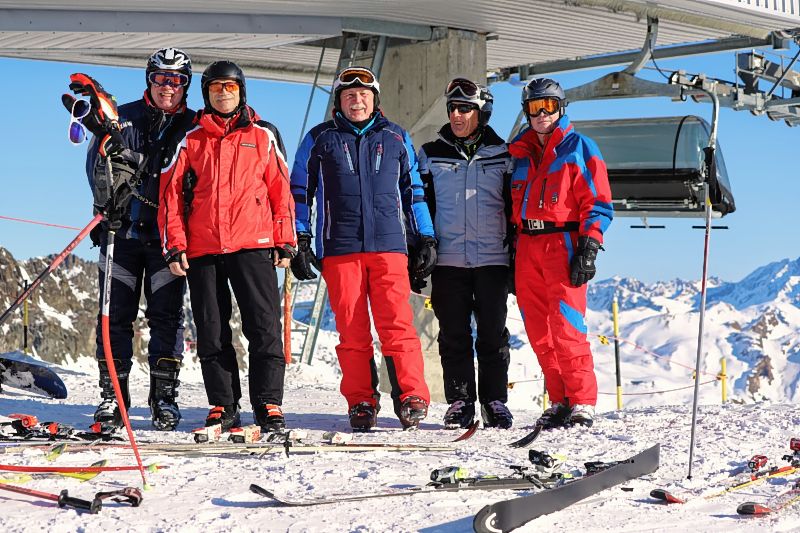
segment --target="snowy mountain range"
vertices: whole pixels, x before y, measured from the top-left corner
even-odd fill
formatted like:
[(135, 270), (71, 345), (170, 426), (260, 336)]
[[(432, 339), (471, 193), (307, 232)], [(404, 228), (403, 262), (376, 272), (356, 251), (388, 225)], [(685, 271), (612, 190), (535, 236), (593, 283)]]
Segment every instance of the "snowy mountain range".
[[(701, 383), (701, 402), (718, 404), (721, 398), (720, 359), (726, 358), (729, 400), (747, 403), (762, 400), (797, 402), (800, 398), (800, 258), (767, 264), (736, 283), (710, 278), (707, 303)], [(647, 284), (632, 278), (612, 278), (590, 284), (588, 319), (601, 395), (598, 407), (610, 411), (616, 404), (613, 340), (605, 341), (613, 335), (611, 304), (616, 293), (619, 304), (621, 368), (625, 406), (684, 403), (691, 401), (697, 344), (700, 291), (699, 281), (672, 280)], [(40, 358), (67, 366), (93, 367), (97, 272), (96, 263), (71, 256), (34, 294), (30, 303), (30, 345)], [(509, 297), (509, 328), (513, 336), (510, 381), (518, 383), (509, 401), (527, 403), (541, 394), (540, 372), (527, 341), (514, 297)], [(8, 251), (0, 248), (0, 308), (5, 309), (20, 291), (25, 276), (33, 280), (52, 258), (36, 258), (17, 262)], [(0, 326), (0, 353), (22, 347), (22, 311)], [(142, 309), (136, 326), (135, 349), (139, 361), (143, 362), (148, 332)], [(187, 347), (191, 356), (194, 333), (187, 297)], [(336, 357), (315, 357), (316, 364), (331, 364)], [(235, 336), (243, 341), (236, 313), (234, 318)], [(333, 346), (323, 340), (320, 350), (331, 353)], [(333, 329), (332, 321), (324, 320), (323, 328)], [(335, 334), (322, 336), (335, 342)]]

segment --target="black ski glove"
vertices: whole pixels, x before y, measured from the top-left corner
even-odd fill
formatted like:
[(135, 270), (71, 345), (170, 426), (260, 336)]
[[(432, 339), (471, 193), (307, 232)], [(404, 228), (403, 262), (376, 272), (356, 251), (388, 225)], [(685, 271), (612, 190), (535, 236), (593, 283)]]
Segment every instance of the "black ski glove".
[(414, 266), (416, 262), (416, 252), (414, 247), (408, 246), (408, 263), (407, 268), (411, 290), (413, 293), (422, 293), (422, 290), (428, 285), (424, 279), (418, 277), (415, 272)]
[(437, 243), (434, 237), (422, 235), (420, 243), (417, 248), (414, 260), (414, 266), (413, 271), (416, 277), (421, 280), (428, 277), (432, 273), (437, 261), (437, 254), (436, 249)]
[(317, 258), (311, 248), (311, 234), (307, 233), (300, 233), (297, 238), (298, 242), (298, 247), (296, 255), (291, 259), (291, 271), (297, 280), (309, 280), (318, 278), (316, 274), (312, 269), (312, 265), (317, 271), (322, 272), (322, 266)]
[(579, 238), (576, 252), (573, 256), (570, 266), (570, 281), (573, 286), (578, 287), (586, 283), (593, 278), (596, 272), (595, 261), (598, 252), (602, 247), (599, 241), (591, 237), (581, 236)]

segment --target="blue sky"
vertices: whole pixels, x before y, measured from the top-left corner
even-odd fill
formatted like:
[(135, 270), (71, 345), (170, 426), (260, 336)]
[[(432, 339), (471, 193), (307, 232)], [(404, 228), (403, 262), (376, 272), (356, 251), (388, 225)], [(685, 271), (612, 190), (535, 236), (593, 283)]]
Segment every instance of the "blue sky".
[[(118, 68), (48, 62), (0, 59), (0, 69), (8, 83), (2, 121), (4, 133), (0, 148), (0, 216), (20, 218), (81, 227), (91, 219), (91, 196), (84, 171), (85, 145), (72, 146), (67, 139), (68, 115), (60, 103), (60, 95), (67, 90), (69, 74), (82, 71), (98, 79), (122, 103), (141, 97), (144, 87), (144, 69)], [(722, 109), (720, 121), (719, 138), (731, 180), (738, 211), (717, 222), (731, 229), (712, 232), (709, 274), (735, 282), (765, 263), (798, 255), (797, 237), (794, 229), (800, 185), (796, 163), (799, 130), (745, 112)], [(631, 224), (640, 224), (640, 219), (616, 218), (606, 235), (605, 251), (598, 258), (598, 279), (614, 276), (634, 277), (649, 282), (676, 278), (699, 279), (701, 272), (704, 231), (690, 228), (703, 222), (698, 219), (650, 219), (650, 223), (666, 223), (667, 229), (653, 230), (630, 229)], [(311, 86), (252, 80), (248, 82), (248, 102), (265, 118), (279, 127), (292, 160), (297, 144)], [(708, 104), (674, 103), (666, 99), (629, 99), (598, 102), (576, 102), (566, 109), (572, 120), (696, 114), (710, 120), (711, 109)], [(15, 222), (0, 219), (0, 244), (19, 259), (59, 252), (78, 232)], [(727, 80), (734, 80), (734, 52), (658, 62), (664, 72), (680, 68), (692, 73), (702, 72)], [(520, 87), (506, 83), (492, 85), (496, 106), (491, 123), (502, 137), (508, 134), (519, 109)], [(555, 76), (566, 88), (578, 85), (616, 69), (602, 69)], [(317, 90), (307, 129), (322, 120), (328, 94)], [(191, 108), (202, 106), (197, 72), (188, 98)], [(91, 249), (88, 239), (75, 250), (80, 257), (96, 259), (98, 248)], [(660, 76), (649, 69), (641, 74), (656, 81)]]

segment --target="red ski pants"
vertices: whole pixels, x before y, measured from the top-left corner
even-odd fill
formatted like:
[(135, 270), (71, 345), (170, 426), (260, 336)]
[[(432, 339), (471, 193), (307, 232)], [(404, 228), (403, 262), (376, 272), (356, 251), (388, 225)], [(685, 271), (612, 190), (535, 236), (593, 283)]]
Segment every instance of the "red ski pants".
[(565, 232), (540, 235), (520, 234), (517, 245), (515, 271), (516, 292), (527, 335), (544, 374), (546, 388), (551, 401), (569, 405), (582, 404), (595, 405), (597, 400), (597, 385), (590, 345), (586, 339), (585, 315), (587, 286), (575, 287), (571, 286), (569, 265), (578, 234)]
[(412, 395), (430, 402), (430, 394), (424, 378), (424, 368), (420, 341), (413, 323), (413, 314), (409, 301), (410, 291), (406, 254), (388, 253), (357, 253), (323, 258), (323, 276), (328, 286), (330, 305), (335, 315), (336, 327), (340, 337), (336, 350), (342, 373), (340, 390), (351, 407), (361, 402), (376, 403), (378, 396), (370, 318), (370, 307), (393, 388), (393, 395), (401, 401)]

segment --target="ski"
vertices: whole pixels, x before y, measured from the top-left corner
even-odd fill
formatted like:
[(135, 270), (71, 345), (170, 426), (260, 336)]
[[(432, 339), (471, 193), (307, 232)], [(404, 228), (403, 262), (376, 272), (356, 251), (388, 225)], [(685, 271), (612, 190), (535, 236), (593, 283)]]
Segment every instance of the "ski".
[(88, 431), (79, 430), (71, 426), (57, 422), (39, 422), (36, 416), (24, 414), (12, 414), (7, 417), (0, 415), (0, 442), (39, 441), (51, 442), (56, 441), (121, 441), (125, 440), (117, 433), (116, 428), (110, 430), (103, 427), (101, 423), (94, 423)]
[[(278, 506), (285, 507), (305, 507), (338, 503), (359, 501), (373, 499), (397, 497), (442, 492), (456, 492), (474, 490), (529, 490), (546, 488), (562, 482), (563, 475), (556, 473), (546, 477), (540, 477), (535, 474), (526, 474), (527, 467), (511, 467), (516, 471), (516, 476), (503, 478), (487, 476), (471, 478), (456, 475), (444, 481), (433, 481), (428, 485), (395, 489), (379, 492), (364, 494), (339, 494), (303, 499), (290, 499), (278, 496), (275, 492), (255, 484), (250, 484), (250, 491), (269, 499)], [(440, 471), (434, 471), (431, 478)]]
[[(786, 455), (782, 457), (791, 463), (782, 467), (774, 466), (766, 469), (767, 457), (762, 455), (755, 455), (747, 463), (748, 472), (733, 481), (727, 484), (721, 489), (702, 496), (706, 499), (711, 499), (765, 482), (771, 479), (790, 475), (800, 470), (800, 460), (798, 460), (798, 451), (800, 451), (800, 439), (792, 439), (791, 445), (795, 455)], [(677, 503), (686, 503), (688, 496), (678, 496), (663, 488), (657, 488), (650, 491), (650, 496), (655, 499), (668, 504)]]
[[(102, 472), (60, 472), (32, 474), (19, 474), (11, 476), (0, 477), (0, 483), (25, 483), (40, 478), (54, 478), (63, 477), (76, 479), (81, 482), (85, 482), (95, 478)], [(105, 467), (109, 461), (104, 459), (91, 464), (90, 467)]]
[(0, 385), (23, 389), (31, 390), (56, 399), (67, 399), (67, 388), (59, 376), (44, 363), (22, 352), (16, 351), (0, 354)]
[(796, 484), (795, 488), (781, 494), (764, 504), (753, 502), (747, 502), (740, 504), (737, 508), (737, 514), (742, 515), (762, 516), (763, 515), (774, 514), (799, 502), (800, 502), (800, 490)]
[(608, 488), (653, 472), (658, 469), (660, 446), (656, 445), (627, 460), (620, 462), (609, 468), (583, 478), (579, 478), (548, 490), (488, 505), (481, 509), (474, 518), (473, 525), (476, 532), (481, 533), (507, 532), (519, 527), (535, 518), (561, 510), (577, 502)]
[(453, 442), (461, 442), (469, 439), (476, 433), (479, 426), (479, 420), (475, 420), (465, 429), (467, 430), (456, 438), (451, 441)]
[(537, 424), (533, 430), (522, 438), (509, 444), (510, 447), (515, 448), (519, 448), (526, 447), (534, 442), (539, 436), (543, 429), (543, 425)]

